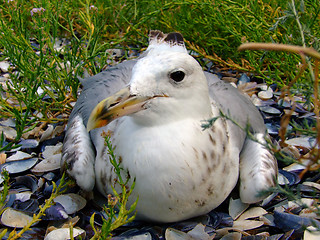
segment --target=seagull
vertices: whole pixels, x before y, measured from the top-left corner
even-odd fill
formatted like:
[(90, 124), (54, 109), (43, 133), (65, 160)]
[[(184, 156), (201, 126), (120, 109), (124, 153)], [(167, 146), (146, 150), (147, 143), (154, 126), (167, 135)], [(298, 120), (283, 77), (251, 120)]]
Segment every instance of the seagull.
[[(216, 208), (227, 198), (234, 188), (238, 188), (241, 201), (245, 203), (257, 203), (267, 196), (260, 193), (274, 186), (278, 170), (276, 161), (271, 151), (267, 148), (268, 135), (260, 113), (247, 96), (228, 83), (223, 82), (216, 75), (203, 71), (199, 63), (187, 51), (182, 35), (178, 33), (165, 34), (160, 31), (154, 30), (149, 33), (149, 46), (138, 59), (125, 61), (98, 74), (82, 81), (83, 89), (69, 118), (62, 151), (61, 167), (73, 178), (82, 189), (89, 192), (96, 188), (105, 196), (113, 193), (112, 187), (116, 187), (116, 175), (109, 159), (104, 137), (107, 132), (114, 149), (114, 153), (120, 159), (123, 177), (130, 176), (131, 182), (135, 179), (135, 187), (129, 199), (131, 205), (138, 197), (136, 219), (158, 222), (173, 222), (187, 219), (205, 214)], [(202, 126), (204, 121), (215, 118), (210, 128), (204, 130)]]

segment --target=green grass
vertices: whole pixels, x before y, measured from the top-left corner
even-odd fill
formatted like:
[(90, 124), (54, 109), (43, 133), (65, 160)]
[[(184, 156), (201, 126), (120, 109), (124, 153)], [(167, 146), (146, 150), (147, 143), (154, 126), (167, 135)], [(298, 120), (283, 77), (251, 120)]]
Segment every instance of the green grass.
[[(7, 59), (11, 62), (10, 77), (11, 81), (0, 89), (7, 94), (1, 98), (0, 119), (12, 118), (16, 119), (17, 141), (19, 141), (22, 135), (42, 123), (67, 122), (67, 117), (72, 108), (70, 102), (75, 101), (80, 84), (78, 78), (86, 74), (94, 75), (106, 68), (109, 62), (115, 60), (106, 50), (111, 48), (130, 49), (143, 49), (147, 46), (149, 30), (156, 29), (166, 32), (178, 31), (183, 34), (187, 46), (202, 64), (206, 64), (203, 58), (208, 59), (221, 68), (252, 72), (268, 83), (277, 83), (280, 87), (288, 85), (297, 77), (301, 60), (300, 55), (283, 52), (263, 51), (237, 51), (238, 47), (244, 42), (263, 42), (289, 44), (311, 47), (320, 52), (320, 7), (319, 0), (298, 1), (250, 0), (203, 0), (150, 1), (146, 0), (100, 0), (92, 1), (30, 0), (1, 0), (0, 8), (0, 61)], [(296, 82), (291, 91), (302, 93), (309, 101), (319, 105), (317, 98), (319, 92), (314, 90), (315, 75), (314, 61), (310, 61), (308, 68)], [(60, 38), (66, 38), (70, 43), (62, 49), (58, 50), (54, 47)], [(319, 123), (316, 128), (311, 129), (313, 135), (319, 135)], [(12, 147), (13, 143), (1, 148), (0, 152)], [(43, 100), (44, 96), (52, 98), (49, 100)], [(2, 135), (0, 143), (5, 141)], [(295, 126), (297, 129), (304, 126)]]
[[(318, 0), (300, 1), (295, 2), (296, 14), (291, 1), (265, 1), (251, 0), (199, 1), (193, 0), (185, 1), (123, 1), (100, 0), (92, 1), (60, 1), (56, 0), (28, 1), (17, 0), (13, 1), (3, 0), (0, 6), (0, 52), (0, 60), (9, 59), (12, 63), (11, 73), (20, 73), (10, 75), (11, 83), (7, 86), (6, 97), (1, 99), (0, 117), (15, 117), (17, 124), (17, 141), (23, 133), (35, 127), (39, 121), (47, 122), (67, 121), (66, 118), (56, 118), (62, 113), (69, 113), (72, 107), (69, 103), (76, 98), (79, 85), (78, 77), (83, 77), (85, 72), (92, 76), (104, 69), (112, 58), (106, 50), (112, 48), (133, 49), (144, 49), (147, 45), (149, 29), (158, 29), (164, 32), (179, 31), (184, 35), (189, 49), (193, 50), (200, 62), (204, 65), (203, 57), (225, 69), (235, 69), (241, 71), (251, 71), (268, 83), (276, 83), (280, 86), (288, 85), (296, 76), (300, 59), (299, 55), (281, 52), (263, 51), (236, 51), (242, 42), (270, 42), (301, 45), (314, 48), (319, 51), (320, 43), (320, 6)], [(312, 76), (307, 71), (296, 83), (295, 87), (305, 91), (305, 96), (312, 96)], [(60, 37), (69, 39), (69, 45), (57, 51), (54, 47)], [(43, 96), (51, 96), (51, 101), (43, 101)], [(14, 105), (8, 103), (7, 99), (14, 101)], [(42, 114), (34, 114), (36, 109)], [(32, 45), (30, 39), (38, 44)], [(301, 26), (296, 22), (299, 18)]]

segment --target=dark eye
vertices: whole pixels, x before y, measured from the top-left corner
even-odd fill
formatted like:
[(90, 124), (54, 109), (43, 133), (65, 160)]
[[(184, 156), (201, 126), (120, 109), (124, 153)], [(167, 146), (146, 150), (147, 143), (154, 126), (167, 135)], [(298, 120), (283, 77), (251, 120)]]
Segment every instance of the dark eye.
[(176, 72), (172, 72), (170, 75), (170, 78), (176, 82), (180, 82), (184, 79), (185, 75), (186, 74), (182, 71), (174, 71)]

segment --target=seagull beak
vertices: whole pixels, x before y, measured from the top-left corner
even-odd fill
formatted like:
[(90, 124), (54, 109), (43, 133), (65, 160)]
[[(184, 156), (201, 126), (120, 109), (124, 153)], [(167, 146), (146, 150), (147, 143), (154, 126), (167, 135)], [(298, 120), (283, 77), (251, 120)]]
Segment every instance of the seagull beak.
[(138, 112), (142, 110), (146, 109), (144, 105), (146, 104), (148, 100), (158, 97), (167, 97), (166, 95), (144, 96), (131, 95), (128, 87), (122, 89), (113, 95), (103, 100), (97, 105), (95, 107), (91, 113), (87, 125), (87, 131), (93, 130), (93, 129), (102, 127), (108, 124), (112, 121), (120, 117)]

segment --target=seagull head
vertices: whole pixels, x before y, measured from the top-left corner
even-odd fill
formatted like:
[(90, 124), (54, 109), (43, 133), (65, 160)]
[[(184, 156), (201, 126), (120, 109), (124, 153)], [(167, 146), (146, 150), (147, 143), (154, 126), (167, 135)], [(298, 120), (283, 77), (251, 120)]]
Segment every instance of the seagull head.
[(132, 69), (132, 76), (128, 86), (111, 96), (100, 102), (93, 110), (88, 120), (87, 129), (89, 131), (95, 128), (101, 127), (118, 118), (123, 116), (130, 115), (138, 124), (145, 125), (151, 125), (164, 124), (168, 122), (189, 118), (201, 120), (210, 117), (211, 111), (207, 81), (202, 69), (198, 62), (191, 56), (187, 52), (181, 34), (177, 33), (172, 33), (165, 35), (158, 31), (153, 31), (151, 34), (149, 47), (143, 57), (140, 58)]

